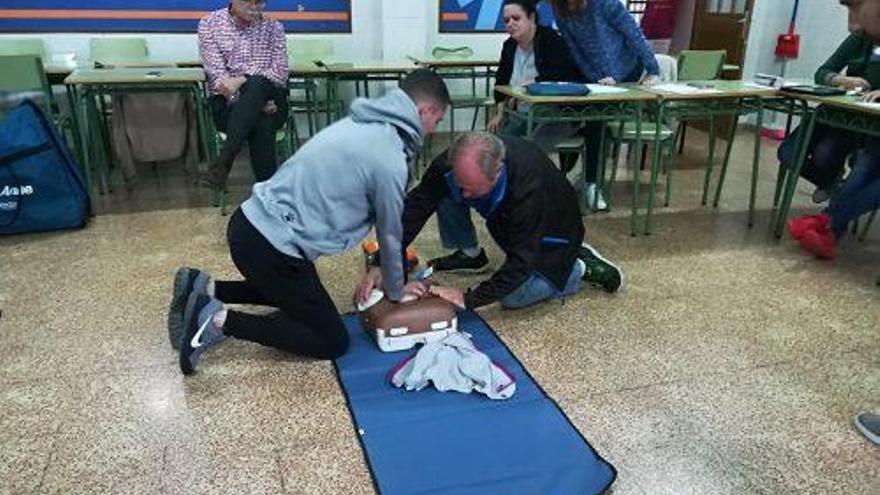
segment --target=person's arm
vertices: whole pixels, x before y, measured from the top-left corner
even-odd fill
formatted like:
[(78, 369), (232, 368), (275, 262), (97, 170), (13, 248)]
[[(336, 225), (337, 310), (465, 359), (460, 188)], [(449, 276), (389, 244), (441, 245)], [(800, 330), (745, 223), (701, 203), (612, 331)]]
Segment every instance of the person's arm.
[(198, 31), (199, 50), (208, 85), (214, 93), (224, 93), (220, 83), (225, 79), (230, 77), (225, 60), (214, 35), (214, 30), (209, 21), (209, 17), (205, 17), (199, 22)]
[(569, 50), (569, 53), (576, 66), (586, 81), (594, 82), (611, 76), (604, 72), (604, 64), (595, 64), (596, 68), (601, 72), (597, 74), (593, 74), (590, 69), (591, 65), (580, 49), (578, 44), (578, 40), (572, 32), (572, 27), (569, 23), (570, 21), (564, 20), (557, 15), (557, 24), (559, 27), (561, 35)]
[(398, 301), (403, 297), (404, 275), (402, 239), (403, 235), (402, 220), (406, 182), (406, 176), (398, 172), (406, 163), (398, 164), (396, 160), (394, 166), (386, 166), (376, 172), (373, 176), (373, 186), (369, 192), (370, 200), (376, 215), (376, 232), (380, 250), (380, 261), (384, 294), (392, 301)]
[(843, 41), (833, 53), (817, 70), (814, 76), (815, 83), (825, 85), (835, 85), (835, 78), (839, 77), (850, 61), (856, 59), (859, 55), (862, 49), (862, 40), (860, 36), (855, 34), (851, 34)]
[(638, 58), (649, 75), (654, 76), (660, 76), (660, 69), (654, 53), (647, 41), (641, 29), (636, 23), (632, 15), (619, 0), (605, 0), (603, 3), (604, 8), (602, 14), (610, 25), (612, 26), (625, 37), (626, 43), (631, 49), (635, 51)]
[(540, 227), (542, 223), (542, 212), (537, 210), (532, 206), (539, 203), (541, 185), (535, 181), (528, 188), (513, 195), (509, 200), (516, 206), (511, 209), (510, 217), (506, 222), (509, 230), (505, 233), (507, 237), (505, 245), (506, 261), (491, 277), (464, 294), (465, 308), (474, 309), (502, 299), (524, 283), (535, 270), (535, 262), (540, 253)]
[(422, 229), (427, 221), (434, 213), (440, 201), (448, 195), (444, 175), (449, 169), (447, 163), (447, 152), (444, 152), (433, 160), (419, 184), (407, 194), (402, 219), (403, 228), (402, 245), (403, 250), (409, 246)]
[(289, 75), (287, 48), (283, 25), (277, 21), (273, 21), (271, 33), (272, 41), (272, 52), (270, 65), (264, 69), (259, 70), (258, 74), (266, 77), (272, 81), (277, 87), (286, 87)]
[[(515, 41), (509, 38), (504, 43), (502, 49), (498, 68), (495, 75), (495, 86), (504, 86), (509, 84), (513, 68), (513, 61), (515, 53)], [(496, 103), (501, 103), (506, 100), (507, 96), (498, 92), (494, 92), (494, 98)]]

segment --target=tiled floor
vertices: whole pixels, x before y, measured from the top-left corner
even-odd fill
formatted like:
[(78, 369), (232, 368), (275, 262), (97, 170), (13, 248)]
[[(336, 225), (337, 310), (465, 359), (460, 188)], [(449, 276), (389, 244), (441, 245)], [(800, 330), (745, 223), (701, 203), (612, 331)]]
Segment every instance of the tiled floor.
[[(672, 207), (657, 211), (654, 236), (635, 238), (628, 236), (629, 179), (619, 181), (614, 212), (584, 217), (590, 241), (627, 270), (628, 290), (613, 297), (590, 289), (571, 299), (516, 312), (490, 307), (481, 312), (602, 455), (619, 469), (614, 494), (880, 494), (880, 450), (855, 431), (850, 418), (859, 409), (880, 409), (880, 257), (879, 226), (864, 244), (847, 237), (836, 262), (821, 262), (804, 255), (788, 238), (776, 244), (766, 234), (774, 176), (773, 143), (765, 144), (757, 223), (751, 230), (745, 226), (751, 137), (737, 141), (734, 165), (719, 210), (699, 206), (704, 137), (693, 131), (676, 173)], [(168, 343), (165, 322), (172, 273), (181, 263), (199, 266), (222, 278), (236, 275), (225, 248), (225, 219), (209, 206), (207, 194), (187, 186), (183, 175), (157, 176), (148, 168), (134, 193), (119, 191), (99, 200), (100, 213), (85, 230), (0, 238), (0, 493), (70, 494), (205, 493), (370, 494), (373, 487), (330, 363), (312, 362), (244, 342), (227, 342), (207, 355), (195, 376), (183, 379)], [(321, 275), (340, 308), (346, 311), (362, 259), (354, 252), (318, 263)], [(424, 259), (441, 253), (433, 222), (416, 242)], [(234, 202), (247, 192), (245, 172), (240, 168)], [(464, 286), (478, 279), (446, 276), (440, 281)], [(802, 210), (810, 208), (804, 186), (797, 200)], [(502, 260), (494, 246), (489, 253), (496, 267)]]

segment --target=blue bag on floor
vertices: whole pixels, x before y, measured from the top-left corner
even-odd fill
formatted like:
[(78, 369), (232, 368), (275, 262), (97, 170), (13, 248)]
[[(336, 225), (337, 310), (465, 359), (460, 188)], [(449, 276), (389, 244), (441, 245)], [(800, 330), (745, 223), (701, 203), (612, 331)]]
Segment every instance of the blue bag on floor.
[(9, 234), (83, 227), (89, 216), (89, 199), (84, 180), (65, 142), (45, 116), (39, 106), (30, 101), (26, 101), (8, 112), (0, 123), (0, 234)]
[(470, 310), (458, 312), (458, 330), (469, 333), (476, 347), (509, 372), (516, 380), (516, 393), (507, 400), (491, 400), (477, 393), (440, 392), (432, 387), (415, 392), (395, 388), (388, 380), (388, 372), (411, 353), (382, 353), (361, 326), (356, 314), (343, 315), (351, 341), (348, 353), (335, 361), (337, 376), (343, 388), (377, 491), (381, 495), (443, 494), (448, 495), (591, 495), (603, 493), (616, 478), (615, 468), (597, 453), (558, 406), (540, 387), (484, 320)]

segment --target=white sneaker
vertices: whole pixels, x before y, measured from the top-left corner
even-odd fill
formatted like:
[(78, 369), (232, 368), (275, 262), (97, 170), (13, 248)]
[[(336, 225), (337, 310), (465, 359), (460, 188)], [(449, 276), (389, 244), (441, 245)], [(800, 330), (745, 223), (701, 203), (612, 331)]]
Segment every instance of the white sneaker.
[(584, 193), (587, 206), (593, 210), (604, 211), (608, 210), (608, 206), (603, 196), (601, 191), (598, 190), (597, 184), (587, 182), (585, 184)]

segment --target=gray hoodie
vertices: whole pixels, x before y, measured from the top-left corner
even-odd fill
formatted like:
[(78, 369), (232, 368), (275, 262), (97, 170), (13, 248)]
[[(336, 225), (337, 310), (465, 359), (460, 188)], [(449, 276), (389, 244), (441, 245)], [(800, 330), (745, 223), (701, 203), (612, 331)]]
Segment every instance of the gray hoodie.
[(375, 224), (380, 249), (383, 289), (389, 299), (398, 300), (402, 297), (403, 277), (402, 246), (402, 214), (408, 177), (408, 163), (414, 160), (422, 144), (421, 122), (415, 103), (401, 89), (395, 89), (376, 100), (356, 99), (351, 106), (350, 116), (335, 123), (314, 136), (280, 167), (273, 177), (254, 186), (252, 196), (242, 204), (242, 210), (250, 222), (278, 250), (284, 254), (313, 261), (323, 255), (331, 255), (348, 250), (364, 239)]

